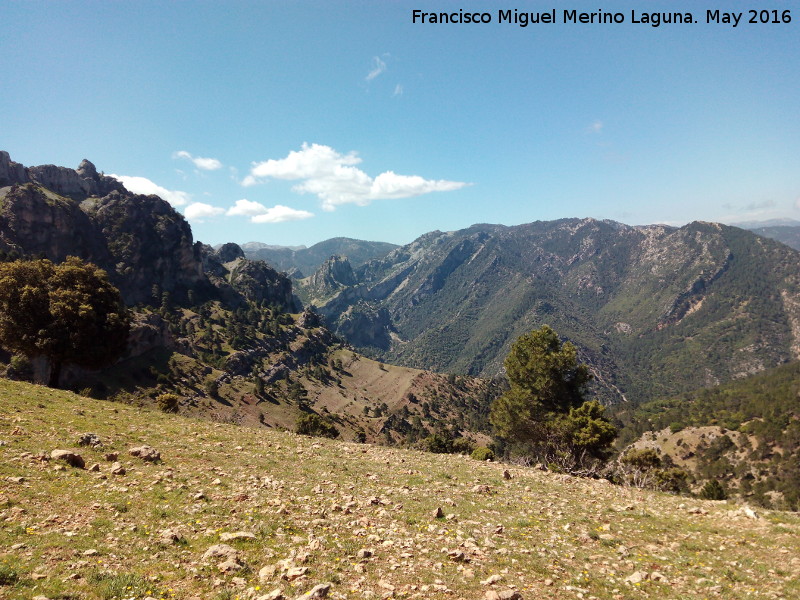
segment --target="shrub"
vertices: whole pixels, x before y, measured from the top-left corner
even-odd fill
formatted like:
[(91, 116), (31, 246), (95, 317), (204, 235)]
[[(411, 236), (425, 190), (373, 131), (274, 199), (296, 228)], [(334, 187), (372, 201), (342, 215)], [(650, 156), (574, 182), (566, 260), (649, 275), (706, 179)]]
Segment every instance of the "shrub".
[(469, 454), (473, 451), (474, 447), (473, 443), (465, 437), (459, 437), (452, 440), (452, 453), (461, 454)]
[(728, 497), (727, 492), (722, 484), (717, 480), (708, 480), (700, 492), (700, 497), (709, 500), (726, 500)]
[(156, 401), (159, 409), (166, 413), (177, 413), (179, 405), (179, 398), (177, 395), (170, 393), (164, 393), (157, 396)]
[(438, 433), (436, 433), (424, 439), (424, 447), (429, 452), (443, 454), (452, 452), (452, 439)]
[(667, 469), (658, 469), (654, 471), (654, 475), (656, 486), (660, 490), (678, 494), (687, 492), (689, 475), (685, 470), (678, 468), (669, 468)]
[(204, 388), (207, 394), (212, 397), (217, 397), (219, 390), (219, 384), (213, 376), (209, 376), (204, 383)]
[(296, 425), (296, 433), (309, 436), (335, 438), (341, 434), (334, 425), (316, 414), (312, 413), (306, 413), (297, 418)]
[(31, 361), (25, 355), (13, 355), (5, 375), (10, 379), (20, 381), (27, 381), (29, 382), (33, 380), (33, 369)]
[(657, 453), (650, 447), (645, 449), (632, 449), (621, 458), (621, 462), (633, 468), (645, 471), (661, 466), (661, 460)]
[(471, 454), (471, 458), (480, 461), (494, 460), (495, 456), (493, 451), (489, 448), (482, 446), (475, 448)]

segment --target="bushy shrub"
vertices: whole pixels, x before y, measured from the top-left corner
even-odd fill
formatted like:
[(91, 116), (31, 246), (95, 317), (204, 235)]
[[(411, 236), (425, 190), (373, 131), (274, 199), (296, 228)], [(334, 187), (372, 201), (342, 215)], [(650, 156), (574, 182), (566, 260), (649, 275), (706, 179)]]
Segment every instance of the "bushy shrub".
[(10, 379), (20, 381), (27, 381), (29, 382), (33, 380), (33, 369), (31, 361), (25, 355), (14, 355), (11, 359), (8, 367), (6, 371), (6, 376)]
[(621, 458), (621, 462), (634, 468), (645, 471), (661, 466), (661, 460), (657, 453), (651, 448), (635, 449), (629, 451)]
[(463, 437), (459, 437), (452, 440), (452, 453), (459, 454), (469, 454), (474, 450), (474, 445), (471, 441)]
[(727, 492), (722, 484), (717, 480), (708, 480), (700, 492), (700, 497), (709, 500), (724, 500), (728, 498)]
[(424, 447), (428, 452), (441, 454), (452, 453), (453, 446), (452, 439), (439, 433), (436, 433), (424, 439)]
[(204, 388), (207, 394), (212, 397), (217, 397), (219, 390), (219, 384), (213, 376), (209, 376), (204, 383)]
[(316, 414), (312, 413), (301, 414), (296, 421), (296, 433), (309, 436), (335, 438), (341, 434), (334, 425)]
[(166, 413), (177, 413), (179, 406), (179, 398), (177, 395), (170, 393), (163, 393), (156, 397), (156, 402), (160, 410)]
[(495, 456), (493, 451), (489, 448), (482, 446), (475, 448), (471, 454), (471, 458), (480, 461), (494, 460)]

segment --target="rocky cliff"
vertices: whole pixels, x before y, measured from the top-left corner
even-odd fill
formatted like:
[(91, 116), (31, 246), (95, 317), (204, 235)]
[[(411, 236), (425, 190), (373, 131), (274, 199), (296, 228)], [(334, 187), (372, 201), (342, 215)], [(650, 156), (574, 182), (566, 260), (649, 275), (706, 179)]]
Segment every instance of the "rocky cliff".
[[(187, 302), (191, 291), (195, 299), (219, 296), (235, 303), (243, 298), (251, 298), (285, 307), (291, 306), (291, 282), (265, 265), (245, 260), (243, 250), (234, 244), (223, 246), (218, 254), (212, 251), (204, 256), (202, 245), (194, 243), (191, 229), (187, 221), (164, 200), (158, 197), (132, 194), (116, 179), (98, 173), (94, 165), (84, 159), (76, 170), (52, 165), (25, 167), (11, 160), (8, 153), (0, 151), (0, 251), (18, 256), (44, 256), (59, 263), (71, 254), (94, 263), (106, 270), (128, 304), (160, 304), (166, 291), (174, 302)], [(231, 288), (225, 264), (239, 258), (239, 279), (247, 282)]]

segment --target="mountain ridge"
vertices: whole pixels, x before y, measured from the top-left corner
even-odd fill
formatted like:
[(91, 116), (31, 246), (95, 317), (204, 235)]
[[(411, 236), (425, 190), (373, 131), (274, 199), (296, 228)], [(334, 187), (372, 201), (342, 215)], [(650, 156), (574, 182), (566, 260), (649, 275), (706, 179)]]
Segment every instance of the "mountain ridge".
[[(715, 223), (695, 222), (679, 228), (663, 225), (635, 226), (591, 219), (565, 219), (512, 226), (479, 224), (456, 232), (431, 232), (355, 269), (356, 284), (340, 288), (335, 295), (314, 288), (311, 278), (301, 281), (298, 293), (311, 301), (335, 331), (341, 331), (343, 315), (351, 320), (358, 311), (366, 317), (385, 310), (390, 318), (372, 337), (392, 341), (387, 345), (357, 347), (374, 357), (410, 366), (488, 376), (496, 375), (512, 340), (526, 331), (545, 322), (579, 346), (581, 358), (592, 366), (606, 397), (651, 397), (722, 381), (796, 358), (800, 349), (800, 277), (797, 252), (743, 230)], [(730, 340), (713, 363), (687, 376), (674, 365), (702, 364), (721, 334)], [(650, 359), (669, 369), (661, 379), (646, 376)], [(745, 316), (761, 327), (740, 320)], [(676, 377), (677, 385), (670, 384), (667, 377)]]

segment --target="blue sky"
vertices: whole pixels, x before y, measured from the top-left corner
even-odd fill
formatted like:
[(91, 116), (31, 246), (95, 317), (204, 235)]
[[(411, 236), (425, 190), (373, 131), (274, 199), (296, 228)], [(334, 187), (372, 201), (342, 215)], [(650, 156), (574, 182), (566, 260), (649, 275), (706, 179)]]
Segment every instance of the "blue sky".
[[(476, 223), (515, 224), (566, 217), (608, 218), (631, 224), (800, 218), (800, 7), (789, 24), (746, 24), (748, 4), (687, 2), (462, 2), (297, 2), (7, 1), (0, 3), (0, 51), (3, 57), (0, 144), (18, 163), (75, 166), (85, 157), (138, 190), (158, 190), (191, 220), (195, 238), (207, 243), (258, 241), (284, 245), (312, 244), (336, 235), (406, 244), (428, 230), (455, 230)], [(497, 9), (548, 10), (554, 6), (560, 22), (563, 9), (622, 11), (626, 24), (542, 24), (525, 27), (497, 23)], [(491, 13), (493, 24), (412, 24), (413, 8), (429, 11), (479, 10)], [(654, 26), (630, 23), (631, 12), (692, 11), (699, 24)], [(737, 27), (705, 23), (706, 8), (746, 13)], [(794, 3), (763, 2), (757, 8), (784, 9)]]

